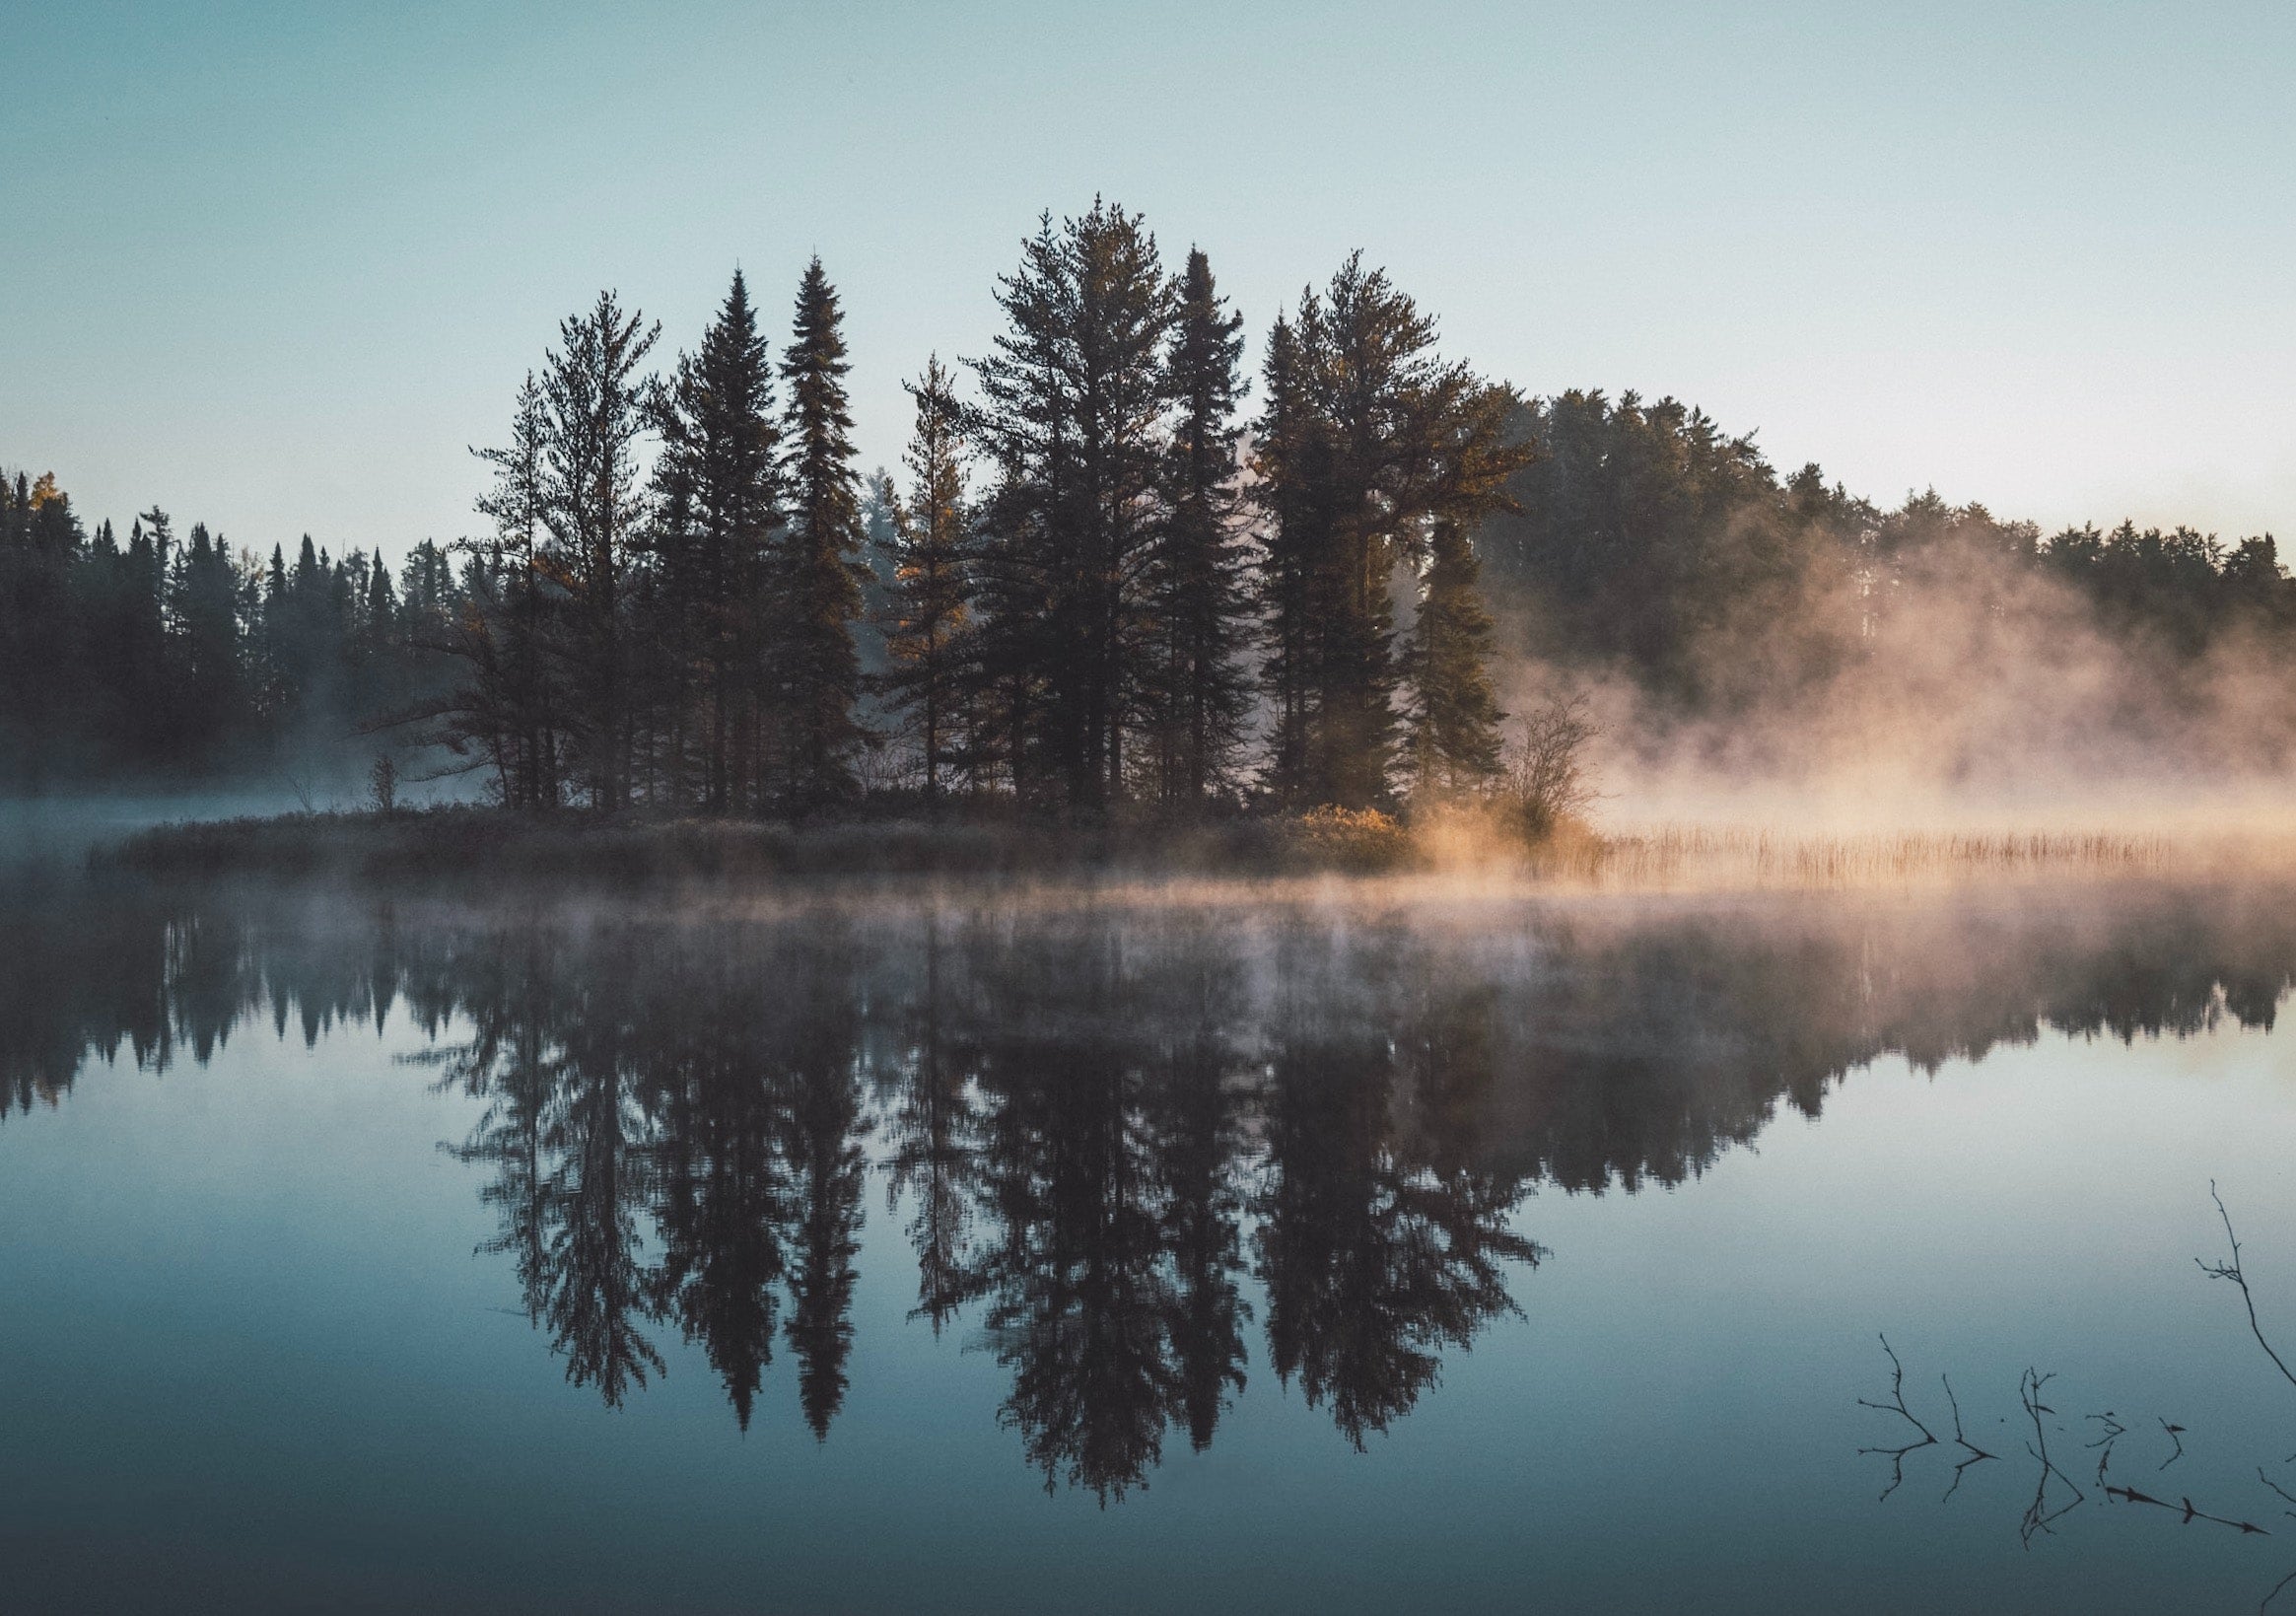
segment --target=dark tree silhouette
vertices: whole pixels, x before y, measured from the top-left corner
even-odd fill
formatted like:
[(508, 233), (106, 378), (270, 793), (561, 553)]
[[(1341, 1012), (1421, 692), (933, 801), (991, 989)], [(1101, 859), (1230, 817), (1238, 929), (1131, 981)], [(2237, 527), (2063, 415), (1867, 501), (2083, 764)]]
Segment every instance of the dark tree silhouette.
[(800, 811), (849, 795), (854, 790), (849, 761), (862, 737), (853, 712), (861, 675), (851, 626), (861, 612), (864, 567), (859, 489), (844, 378), (849, 371), (838, 298), (815, 257), (800, 282), (792, 340), (781, 371), (789, 389), (785, 410), (782, 471), (788, 522), (774, 573), (770, 651), (774, 698), (781, 708), (781, 753), (786, 801)]

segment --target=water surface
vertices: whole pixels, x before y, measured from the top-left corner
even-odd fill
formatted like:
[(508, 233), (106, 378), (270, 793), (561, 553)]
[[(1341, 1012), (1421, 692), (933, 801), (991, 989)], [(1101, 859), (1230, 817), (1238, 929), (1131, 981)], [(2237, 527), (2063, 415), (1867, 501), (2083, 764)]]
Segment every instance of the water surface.
[(621, 1610), (2255, 1609), (2296, 1562), (2296, 1396), (2250, 1332), (2239, 1290), (2194, 1266), (2229, 1256), (2209, 1183), (2233, 1210), (2261, 1318), (2296, 1346), (2296, 1073), (2272, 1028), (2296, 963), (2291, 893), (2150, 883), (1725, 899), (1195, 893), (809, 901), (749, 910), (161, 892), (56, 883), (7, 899), (0, 993), (0, 1550), (13, 1610)]

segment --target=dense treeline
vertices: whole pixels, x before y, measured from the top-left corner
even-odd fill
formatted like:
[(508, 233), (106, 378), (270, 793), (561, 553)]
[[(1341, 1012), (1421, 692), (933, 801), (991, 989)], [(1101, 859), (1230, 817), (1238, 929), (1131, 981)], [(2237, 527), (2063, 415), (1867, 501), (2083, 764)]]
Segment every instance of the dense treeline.
[[(1522, 457), (1502, 433), (1511, 395), (1432, 357), (1433, 324), (1380, 275), (1352, 260), (1279, 327), (1255, 455), (1242, 457), (1242, 330), (1201, 250), (1170, 273), (1139, 216), (1101, 203), (1057, 227), (1048, 214), (996, 293), (1006, 325), (972, 371), (971, 397), (936, 356), (910, 387), (917, 411), (905, 489), (860, 478), (850, 435), (841, 306), (818, 261), (805, 271), (790, 344), (777, 368), (739, 274), (701, 342), (655, 387), (636, 375), (655, 335), (609, 297), (573, 321), (520, 403), (508, 448), (486, 452), (499, 476), (457, 651), (471, 673), (428, 707), (429, 734), (518, 804), (808, 813), (854, 798), (867, 775), (936, 806), (952, 792), (1087, 814), (1133, 800), (1197, 810), (1258, 788), (1287, 803), (1381, 804), (1404, 784), (1405, 751), (1423, 779), (1461, 784), (1496, 768), (1497, 720), (1473, 608), (1426, 615), (1447, 638), (1436, 655), (1397, 641), (1393, 609), (1399, 570), (1454, 555)], [(1266, 766), (1251, 766), (1257, 686), (1283, 718)], [(631, 446), (650, 433), (661, 449), (642, 478)], [(1472, 591), (1471, 562), (1429, 576)], [(882, 647), (865, 675), (863, 628)]]
[[(2042, 530), (1923, 492), (1887, 511), (1829, 482), (1814, 463), (1781, 479), (1747, 437), (1728, 437), (1705, 414), (1673, 401), (1573, 391), (1515, 407), (1507, 431), (1531, 451), (1479, 538), (1495, 600), (1508, 619), (1508, 648), (1583, 673), (1596, 669), (1628, 675), (1659, 717), (1745, 719), (1791, 709), (1797, 696), (1842, 688), (1848, 676), (1934, 701), (1991, 686), (2061, 718), (2044, 686), (2073, 640), (2099, 649), (2079, 673), (2119, 687), (2105, 720), (2141, 738), (2153, 718), (2193, 725), (2218, 748), (2240, 740), (2207, 719), (2197, 670), (2236, 659), (2285, 686), (2296, 679), (2296, 591), (2268, 534), (2227, 544), (2187, 527)], [(1953, 670), (1921, 667), (1929, 645), (1959, 661)], [(2148, 714), (2144, 692), (2173, 692)]]
[[(91, 772), (244, 767), (333, 725), (481, 779), (511, 807), (813, 814), (875, 787), (939, 803), (952, 793), (1090, 815), (1131, 801), (1194, 812), (1258, 792), (1284, 804), (1386, 804), (1413, 784), (1470, 785), (1495, 769), (1498, 746), (1468, 537), (1523, 456), (1502, 431), (1513, 395), (1435, 356), (1432, 319), (1357, 258), (1277, 325), (1260, 418), (1243, 420), (1242, 329), (1200, 250), (1170, 271), (1139, 215), (1099, 202), (1078, 219), (1044, 220), (995, 293), (1006, 323), (965, 387), (935, 358), (917, 381), (907, 487), (861, 475), (851, 435), (842, 306), (818, 260), (803, 274), (790, 338), (777, 359), (739, 273), (699, 344), (658, 375), (648, 369), (660, 330), (609, 294), (562, 324), (557, 345), (521, 389), (480, 509), (493, 532), (459, 544), (452, 569), (426, 545), (418, 588), (359, 554), (283, 575), (208, 546), (101, 564), (44, 483), (8, 543), (13, 779), (38, 785), (66, 755)], [(67, 656), (41, 639), (53, 621), (35, 579), (51, 546), (71, 569), (130, 575), (152, 644), (83, 633)], [(1423, 570), (1432, 591), (1421, 637), (1398, 634), (1397, 607)], [(52, 691), (79, 691), (131, 717), (67, 722)], [(296, 620), (294, 657), (277, 662), (273, 618)], [(196, 724), (161, 718), (145, 692), (161, 687)]]
[[(2033, 646), (2097, 641), (2118, 660), (2093, 710), (2045, 709), (2058, 727), (2140, 731), (2222, 704), (2225, 667), (2296, 678), (2296, 593), (2267, 535), (2228, 546), (2189, 529), (2041, 532), (1922, 494), (1887, 512), (1806, 467), (1781, 479), (1753, 445), (1682, 404), (1583, 391), (1531, 401), (1436, 354), (1433, 320), (1357, 256), (1275, 321), (1247, 380), (1242, 326), (1200, 249), (1171, 270), (1140, 216), (1098, 201), (1079, 218), (1043, 220), (994, 293), (1004, 322), (984, 356), (920, 372), (904, 477), (862, 476), (851, 433), (842, 304), (817, 259), (801, 276), (787, 342), (776, 349), (739, 272), (695, 348), (656, 367), (660, 329), (608, 293), (573, 318), (517, 395), (476, 539), (418, 547), (397, 575), (366, 552), (251, 555), (156, 511), (89, 535), (49, 477), (0, 489), (0, 779), (12, 786), (275, 768), (324, 742), (341, 756), (409, 755), (410, 772), (472, 776), (510, 807), (817, 815), (869, 793), (936, 808), (953, 797), (1091, 816), (1128, 802), (1184, 813), (1242, 803), (1361, 808), (1479, 790), (1501, 773), (1503, 700), (1540, 699), (1539, 681), (1494, 669), (1538, 667), (1548, 688), (1625, 675), (1655, 720), (1806, 716), (1796, 703), (1896, 678), (1900, 704), (1954, 705), (1953, 677), (2010, 690), (2070, 676)], [(2250, 722), (2261, 750), (2296, 748), (2296, 723)]]
[(180, 536), (168, 513), (155, 507), (133, 519), (123, 543), (107, 520), (89, 532), (52, 475), (0, 477), (0, 784), (34, 790), (94, 780), (145, 783), (281, 767), (297, 772), (325, 757), (362, 720), (399, 707), (447, 671), (434, 647), (464, 597), (447, 553), (435, 543), (418, 544), (397, 570), (360, 548), (334, 558), (305, 535), (292, 557), (280, 546), (263, 559), (197, 524)]

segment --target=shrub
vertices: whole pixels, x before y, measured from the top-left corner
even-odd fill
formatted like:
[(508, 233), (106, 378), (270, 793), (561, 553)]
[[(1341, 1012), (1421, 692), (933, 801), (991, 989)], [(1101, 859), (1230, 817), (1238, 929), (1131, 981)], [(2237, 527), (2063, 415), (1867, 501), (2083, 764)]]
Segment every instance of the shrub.
[(1545, 841), (1566, 820), (1580, 819), (1599, 797), (1585, 759), (1585, 749), (1602, 732), (1587, 716), (1584, 696), (1551, 700), (1522, 720), (1518, 739), (1508, 747), (1494, 796), (1529, 841)]

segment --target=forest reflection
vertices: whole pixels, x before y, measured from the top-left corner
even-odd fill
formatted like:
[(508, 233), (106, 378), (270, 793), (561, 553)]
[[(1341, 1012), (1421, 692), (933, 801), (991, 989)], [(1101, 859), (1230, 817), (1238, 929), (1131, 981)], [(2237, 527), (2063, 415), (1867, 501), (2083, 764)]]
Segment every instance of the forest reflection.
[(617, 1405), (662, 1371), (671, 1334), (699, 1349), (746, 1429), (779, 1351), (814, 1436), (827, 1440), (846, 1397), (859, 1254), (873, 1186), (915, 1259), (917, 1324), (984, 1344), (1009, 1379), (1000, 1414), (1046, 1482), (1116, 1500), (1148, 1476), (1170, 1439), (1204, 1448), (1259, 1365), (1358, 1444), (1405, 1416), (1520, 1290), (1543, 1252), (1521, 1226), (1534, 1187), (1595, 1192), (1682, 1182), (1788, 1107), (1814, 1117), (1841, 1077), (1890, 1051), (1921, 1068), (2054, 1029), (2122, 1037), (2270, 1023), (2296, 964), (2296, 909), (2265, 894), (2149, 888), (2042, 903), (1818, 901), (1510, 908), (1459, 917), (1399, 908), (939, 904), (757, 918), (304, 906), (138, 895), (18, 905), (0, 920), (27, 945), (0, 983), (0, 1115), (55, 1102), (94, 1060), (123, 1051), (148, 1070), (209, 1057), (248, 1021), (313, 1046), (331, 1027), (414, 1019), (436, 1083), (483, 1103), (481, 1121), (447, 1149), (474, 1167), (528, 1313), (578, 1382)]

